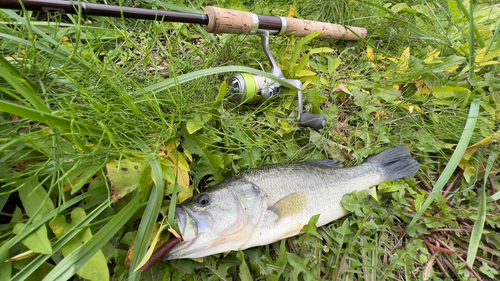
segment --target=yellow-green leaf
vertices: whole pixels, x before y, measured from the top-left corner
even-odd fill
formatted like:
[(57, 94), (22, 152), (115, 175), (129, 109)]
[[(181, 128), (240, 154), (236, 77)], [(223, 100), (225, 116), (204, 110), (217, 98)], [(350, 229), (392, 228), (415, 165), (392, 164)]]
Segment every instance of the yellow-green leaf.
[(299, 70), (296, 74), (295, 76), (300, 77), (315, 76), (316, 74), (315, 72), (307, 70)]
[(163, 224), (156, 232), (156, 234), (153, 240), (150, 244), (150, 246), (143, 258), (135, 269), (134, 272), (138, 271), (141, 268), (146, 264), (152, 255), (158, 242), (160, 235), (164, 229), (168, 227), (169, 225), (167, 224)]
[(477, 63), (482, 62), (486, 52), (487, 48), (485, 47), (481, 49), (477, 54), (475, 58), (475, 62)]
[(199, 130), (203, 127), (203, 124), (201, 124), (192, 119), (187, 121), (186, 128), (188, 130), (189, 134), (192, 134)]
[(322, 53), (326, 53), (333, 52), (334, 50), (330, 48), (324, 47), (320, 47), (322, 48), (315, 48), (310, 50), (309, 53), (310, 54)]
[(424, 61), (424, 63), (428, 64), (432, 64), (430, 63), (433, 62), (434, 58), (439, 56), (440, 52), (440, 51), (437, 50), (439, 49), (434, 49), (428, 56)]
[(180, 192), (178, 195), (178, 199), (179, 203), (181, 203), (186, 200), (192, 197), (193, 197), (194, 186), (191, 185), (186, 192)]
[(201, 129), (205, 123), (209, 121), (211, 119), (210, 115), (205, 115), (201, 116), (200, 114), (196, 114), (193, 118), (187, 121), (186, 128), (187, 129), (189, 134), (192, 134)]
[[(47, 194), (43, 185), (41, 185), (36, 178), (33, 178), (29, 181), (25, 182), (23, 186), (19, 190), (19, 196), (22, 202), (25, 209), (26, 213), (29, 217), (34, 217), (36, 214), (40, 217), (46, 215), (55, 208), (50, 198), (46, 198)], [(35, 212), (41, 207), (40, 211), (37, 213)]]
[(149, 165), (131, 161), (127, 159), (120, 161), (112, 161), (106, 165), (108, 175), (107, 176), (111, 183), (111, 198), (113, 203), (117, 202), (121, 198), (138, 188), (141, 192), (143, 196), (143, 199), (149, 197), (149, 191), (152, 185), (151, 172)]
[(432, 94), (437, 98), (443, 99), (452, 97), (454, 93), (463, 92), (470, 92), (470, 90), (468, 88), (462, 87), (442, 86), (444, 87), (434, 87), (432, 91)]
[(489, 61), (496, 57), (500, 56), (500, 49), (492, 51), (483, 57), (479, 62), (484, 62)]
[[(77, 274), (86, 279), (91, 280), (109, 280), (109, 271), (106, 259), (101, 251), (98, 251), (89, 261), (89, 262), (78, 271)], [(85, 212), (82, 208), (75, 208), (71, 214), (71, 222), (68, 223), (63, 215), (58, 215), (50, 224), (51, 228), (58, 238), (60, 237), (81, 221), (87, 216)], [(90, 240), (93, 236), (90, 229), (87, 227), (62, 247), (63, 256), (67, 257), (72, 252)]]
[(372, 187), (370, 191), (370, 196), (376, 200), (376, 201), (380, 201), (378, 199), (377, 193), (377, 189), (376, 187)]
[[(36, 253), (47, 254), (52, 254), (52, 249), (47, 233), (47, 229), (45, 224), (40, 226), (37, 230), (26, 237), (22, 242), (25, 246), (31, 250)], [(15, 234), (21, 233), (24, 229), (26, 225), (22, 223), (17, 223), (13, 230)]]
[(500, 62), (498, 61), (485, 61), (487, 62), (480, 63), (479, 66), (484, 66), (493, 65), (500, 64)]

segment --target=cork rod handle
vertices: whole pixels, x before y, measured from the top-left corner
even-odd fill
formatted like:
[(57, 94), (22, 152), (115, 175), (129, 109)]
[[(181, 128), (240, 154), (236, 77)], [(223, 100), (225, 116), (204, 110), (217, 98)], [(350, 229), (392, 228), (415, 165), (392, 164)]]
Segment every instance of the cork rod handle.
[[(253, 33), (258, 29), (267, 29), (279, 31), (285, 30), (281, 33), (288, 36), (304, 37), (314, 32), (321, 31), (320, 35), (316, 38), (347, 40), (360, 40), (354, 33), (362, 38), (366, 38), (367, 32), (366, 28), (356, 27), (349, 27), (349, 29), (341, 25), (314, 21), (291, 18), (284, 18), (262, 15), (258, 15), (247, 12), (238, 11), (208, 6), (204, 12), (208, 17), (209, 23), (204, 27), (208, 32), (213, 33), (246, 34)], [(283, 18), (286, 22), (286, 27), (282, 22)]]
[(353, 33), (355, 33), (362, 38), (366, 38), (367, 34), (367, 29), (359, 27), (354, 27), (348, 26), (352, 31), (341, 25), (314, 21), (297, 19), (293, 18), (286, 18), (287, 24), (285, 35), (289, 36), (304, 37), (312, 33), (320, 31), (322, 32), (315, 38), (331, 39), (344, 40), (348, 40), (352, 41), (361, 40)]

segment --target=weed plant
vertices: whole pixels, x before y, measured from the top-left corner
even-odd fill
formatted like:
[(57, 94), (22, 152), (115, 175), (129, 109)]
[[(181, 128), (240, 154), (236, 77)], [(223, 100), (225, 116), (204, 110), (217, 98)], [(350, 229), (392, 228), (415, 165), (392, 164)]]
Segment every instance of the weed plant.
[[(366, 27), (370, 35), (362, 42), (343, 42), (305, 38), (272, 37), (271, 48), (286, 76), (303, 81), (305, 90), (305, 111), (325, 115), (329, 123), (320, 132), (302, 127), (296, 122), (298, 101), (294, 90), (284, 89), (279, 95), (259, 104), (237, 105), (227, 98), (224, 83), (233, 72), (260, 73), (271, 69), (256, 35), (209, 35), (201, 26), (122, 19), (0, 10), (0, 259), (0, 280), (61, 280), (81, 278), (91, 280), (317, 280), (497, 280), (500, 276), (500, 221), (498, 211), (500, 112), (500, 7), (491, 1), (365, 1), (244, 1), (210, 1), (217, 6), (279, 16), (289, 16)], [(178, 260), (158, 264), (144, 274), (137, 270), (151, 254), (151, 249), (173, 236), (167, 229), (175, 228), (174, 205), (238, 172), (270, 163), (293, 163), (311, 159), (337, 158), (352, 166), (387, 148), (406, 144), (421, 165), (421, 171), (413, 178), (381, 184), (367, 199), (367, 193), (345, 195), (342, 201), (351, 214), (317, 230), (313, 221), (304, 228), (304, 234), (265, 246), (193, 260)], [(137, 1), (105, 1), (109, 4), (201, 13), (206, 1), (185, 1), (176, 5), (156, 0)]]

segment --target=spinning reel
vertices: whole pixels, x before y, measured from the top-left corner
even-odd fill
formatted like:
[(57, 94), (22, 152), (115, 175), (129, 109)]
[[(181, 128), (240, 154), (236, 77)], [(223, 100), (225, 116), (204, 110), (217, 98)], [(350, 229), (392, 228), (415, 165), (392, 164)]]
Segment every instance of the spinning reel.
[(228, 92), (233, 100), (239, 103), (249, 103), (259, 101), (266, 100), (279, 93), (281, 89), (281, 85), (275, 81), (282, 80), (288, 82), (298, 89), (298, 100), (299, 104), (298, 109), (298, 115), (297, 119), (302, 126), (314, 128), (314, 129), (318, 130), (323, 128), (326, 122), (326, 116), (307, 113), (303, 113), (303, 97), (302, 82), (297, 79), (286, 79), (282, 71), (279, 67), (273, 55), (270, 50), (269, 43), (269, 36), (272, 32), (268, 30), (258, 30), (257, 33), (261, 36), (263, 49), (271, 64), (272, 68), (270, 72), (276, 79), (271, 79), (258, 75), (247, 73), (236, 73), (231, 76), (228, 85)]

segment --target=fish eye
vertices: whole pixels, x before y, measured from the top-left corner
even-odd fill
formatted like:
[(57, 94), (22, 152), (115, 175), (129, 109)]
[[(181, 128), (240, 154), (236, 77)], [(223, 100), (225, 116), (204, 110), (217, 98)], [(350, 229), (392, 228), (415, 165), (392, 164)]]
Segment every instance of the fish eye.
[(197, 205), (200, 207), (205, 207), (209, 205), (210, 203), (210, 199), (209, 195), (203, 193), (199, 195), (197, 199)]

